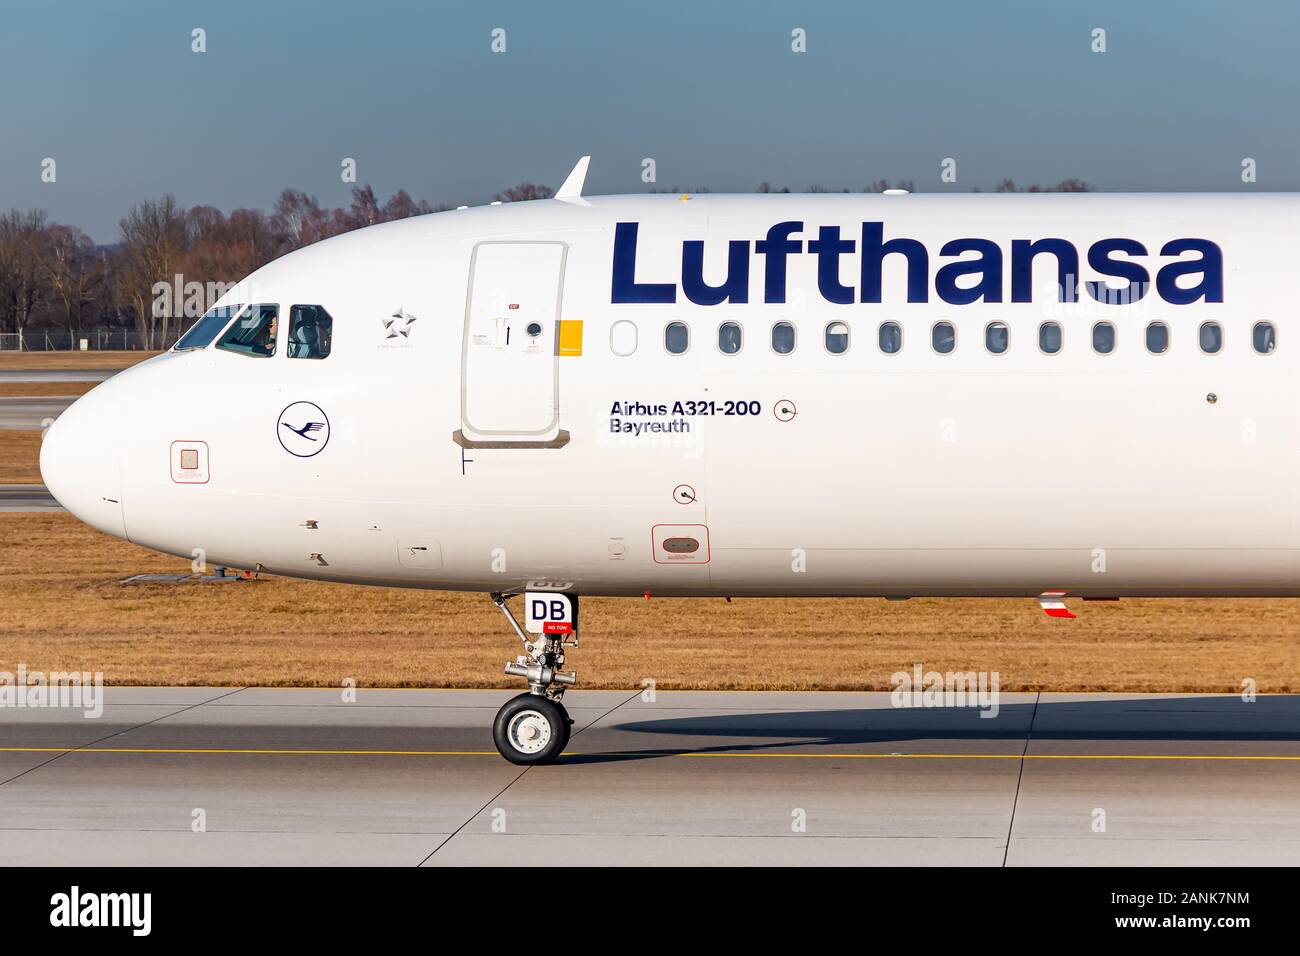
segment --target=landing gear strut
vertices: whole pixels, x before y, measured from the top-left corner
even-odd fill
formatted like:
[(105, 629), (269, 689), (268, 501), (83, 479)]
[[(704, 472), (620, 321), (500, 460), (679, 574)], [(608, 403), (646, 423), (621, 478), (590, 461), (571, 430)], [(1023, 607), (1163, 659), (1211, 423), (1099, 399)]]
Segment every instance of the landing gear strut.
[(494, 743), (503, 757), (512, 763), (526, 765), (549, 763), (558, 758), (568, 744), (573, 723), (561, 701), (567, 687), (576, 684), (576, 673), (561, 670), (564, 664), (563, 634), (529, 634), (521, 628), (507, 605), (508, 596), (497, 591), (490, 595), (522, 642), (525, 653), (505, 665), (504, 671), (507, 675), (522, 677), (528, 681), (529, 691), (512, 698), (497, 713), (493, 728)]

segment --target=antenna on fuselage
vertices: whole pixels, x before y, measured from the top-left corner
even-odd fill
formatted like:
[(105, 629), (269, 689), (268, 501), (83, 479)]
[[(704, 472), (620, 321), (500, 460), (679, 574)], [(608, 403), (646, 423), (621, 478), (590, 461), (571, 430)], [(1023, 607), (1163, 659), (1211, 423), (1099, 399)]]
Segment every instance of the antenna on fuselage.
[(554, 199), (576, 199), (581, 198), (590, 159), (590, 155), (581, 157), (555, 194)]

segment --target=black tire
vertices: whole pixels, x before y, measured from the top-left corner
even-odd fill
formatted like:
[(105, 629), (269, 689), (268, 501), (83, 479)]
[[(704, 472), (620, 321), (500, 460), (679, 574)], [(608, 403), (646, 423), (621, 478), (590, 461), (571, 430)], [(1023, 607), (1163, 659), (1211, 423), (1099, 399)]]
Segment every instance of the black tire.
[(573, 724), (573, 720), (568, 716), (567, 709), (561, 704), (557, 703), (563, 719), (562, 724), (562, 742), (560, 748), (561, 753), (567, 748), (571, 738)]
[(499, 710), (494, 722), (493, 735), (495, 745), (504, 758), (517, 765), (534, 765), (552, 762), (560, 755), (569, 738), (571, 725), (567, 714), (561, 705), (541, 695), (523, 693), (511, 699)]

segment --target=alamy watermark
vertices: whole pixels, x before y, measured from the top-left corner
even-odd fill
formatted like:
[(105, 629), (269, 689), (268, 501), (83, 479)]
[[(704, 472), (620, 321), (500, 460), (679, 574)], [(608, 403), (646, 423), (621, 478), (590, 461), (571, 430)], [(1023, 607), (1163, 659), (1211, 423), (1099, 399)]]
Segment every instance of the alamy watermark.
[(980, 718), (995, 718), (1000, 710), (999, 672), (952, 672), (926, 671), (921, 663), (916, 663), (911, 671), (898, 671), (891, 676), (892, 691), (891, 702), (894, 707), (901, 708), (917, 707), (936, 708), (968, 707), (980, 708)]
[(84, 718), (91, 719), (99, 718), (103, 713), (103, 672), (29, 671), (24, 663), (20, 662), (16, 673), (0, 670), (0, 707), (25, 708), (55, 708), (82, 709)]

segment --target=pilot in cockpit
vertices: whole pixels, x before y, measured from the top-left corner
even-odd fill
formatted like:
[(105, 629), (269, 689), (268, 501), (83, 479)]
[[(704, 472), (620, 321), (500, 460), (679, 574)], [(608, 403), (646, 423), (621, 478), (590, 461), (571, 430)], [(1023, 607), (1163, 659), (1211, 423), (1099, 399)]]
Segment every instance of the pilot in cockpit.
[(259, 338), (251, 347), (251, 351), (255, 354), (269, 356), (274, 355), (277, 338), (277, 319), (273, 313), (268, 322), (264, 325), (262, 334)]

